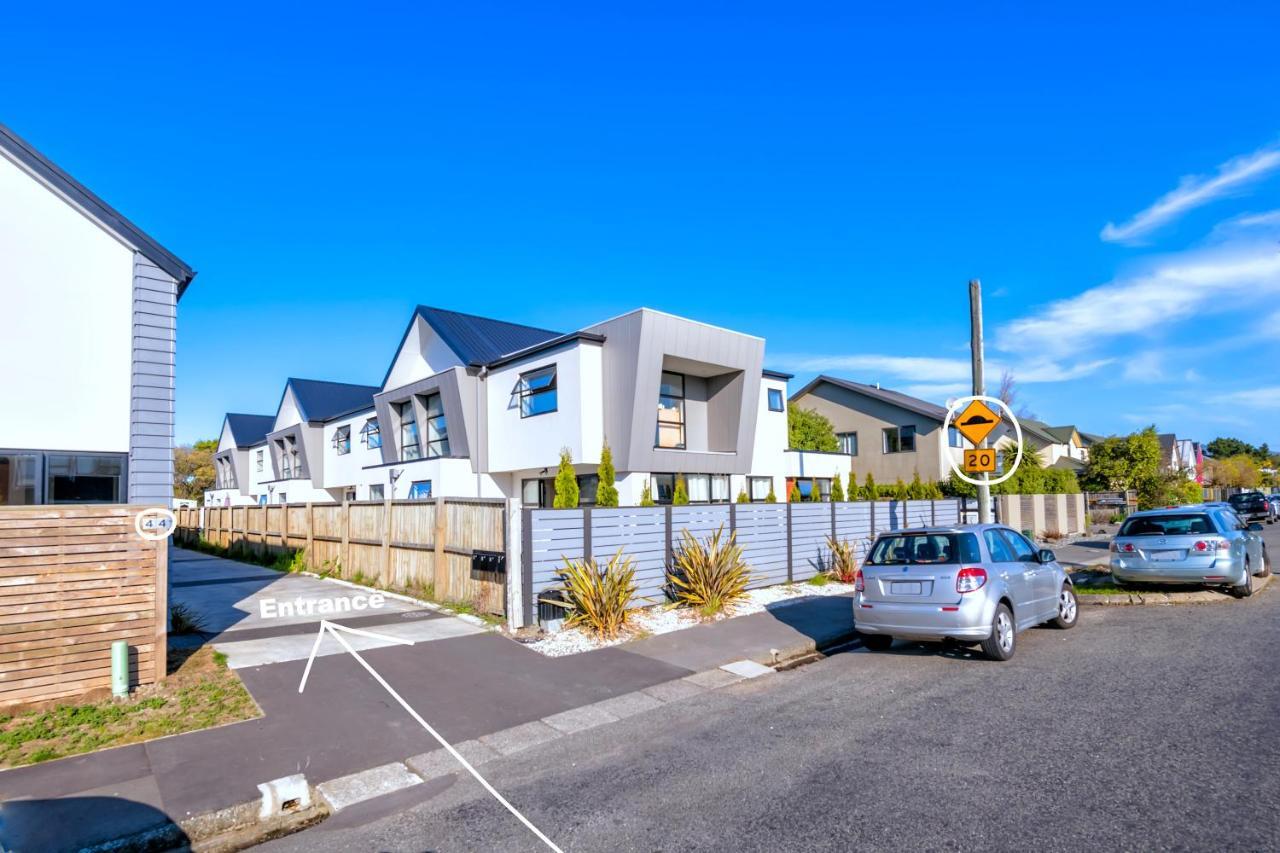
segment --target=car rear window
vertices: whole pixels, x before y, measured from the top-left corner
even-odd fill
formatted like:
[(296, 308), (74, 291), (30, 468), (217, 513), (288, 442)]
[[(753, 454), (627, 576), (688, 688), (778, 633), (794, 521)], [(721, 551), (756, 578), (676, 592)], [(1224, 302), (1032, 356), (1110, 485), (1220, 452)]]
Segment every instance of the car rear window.
[(1255, 493), (1250, 494), (1230, 496), (1229, 501), (1231, 505), (1236, 507), (1249, 505), (1263, 502), (1265, 499), (1263, 495)]
[(1122, 537), (1151, 535), (1156, 536), (1206, 534), (1215, 533), (1216, 529), (1208, 515), (1181, 513), (1129, 517), (1120, 528), (1118, 535)]
[(971, 533), (910, 533), (882, 536), (874, 545), (867, 561), (868, 565), (892, 565), (969, 562), (979, 562), (981, 558), (976, 537)]

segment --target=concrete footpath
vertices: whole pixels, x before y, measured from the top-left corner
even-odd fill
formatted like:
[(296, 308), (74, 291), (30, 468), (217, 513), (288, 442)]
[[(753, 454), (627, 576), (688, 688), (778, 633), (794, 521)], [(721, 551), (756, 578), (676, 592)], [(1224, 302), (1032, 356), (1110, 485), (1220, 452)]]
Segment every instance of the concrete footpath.
[[(193, 818), (260, 800), (259, 784), (301, 773), (312, 787), (432, 753), (439, 745), (331, 637), (325, 640), (304, 694), (297, 689), (320, 617), (271, 625), (256, 617), (258, 599), (343, 596), (366, 591), (329, 581), (280, 574), (241, 563), (175, 550), (173, 562), (174, 596), (215, 621), (214, 647), (226, 650), (263, 714), (259, 719), (0, 772), (0, 848), (12, 851), (78, 849), (163, 824), (191, 826)], [(725, 679), (709, 671), (746, 660), (767, 663), (845, 642), (853, 636), (852, 606), (849, 597), (816, 597), (763, 612), (569, 657), (550, 658), (460, 618), (399, 601), (385, 612), (338, 621), (381, 633), (402, 632), (414, 646), (372, 644), (361, 656), (452, 745), (490, 738), (499, 744), (548, 725), (579, 726), (583, 718), (603, 722), (639, 705), (684, 695), (689, 689), (718, 686)]]

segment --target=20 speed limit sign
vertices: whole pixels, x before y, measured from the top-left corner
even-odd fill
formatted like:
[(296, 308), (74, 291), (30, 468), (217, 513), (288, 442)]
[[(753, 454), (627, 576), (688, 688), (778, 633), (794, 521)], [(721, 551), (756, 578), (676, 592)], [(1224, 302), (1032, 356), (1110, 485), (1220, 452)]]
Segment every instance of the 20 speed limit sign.
[(987, 448), (969, 449), (964, 451), (963, 468), (967, 473), (992, 473), (996, 471), (996, 450)]

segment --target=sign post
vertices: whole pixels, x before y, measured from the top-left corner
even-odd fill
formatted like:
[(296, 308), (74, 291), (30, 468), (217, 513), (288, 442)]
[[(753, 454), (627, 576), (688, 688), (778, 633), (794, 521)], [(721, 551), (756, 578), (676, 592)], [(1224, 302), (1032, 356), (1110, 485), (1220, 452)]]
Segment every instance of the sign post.
[[(985, 394), (982, 316), (981, 301), (981, 287), (979, 279), (974, 279), (969, 282), (971, 321), (972, 393), (976, 398)], [(984, 472), (981, 476), (981, 481), (977, 488), (979, 508), (979, 522), (986, 524), (992, 521), (989, 480), (988, 474)], [(985, 434), (980, 442), (975, 442), (980, 450), (985, 448)]]

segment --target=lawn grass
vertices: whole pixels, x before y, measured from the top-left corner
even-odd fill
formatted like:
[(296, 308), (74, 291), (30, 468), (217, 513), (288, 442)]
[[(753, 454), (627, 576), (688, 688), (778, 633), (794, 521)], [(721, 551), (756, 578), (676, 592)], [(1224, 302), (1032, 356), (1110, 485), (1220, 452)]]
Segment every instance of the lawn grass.
[(1078, 595), (1125, 595), (1129, 594), (1133, 591), (1111, 584), (1105, 584), (1096, 586), (1077, 586), (1075, 590)]
[(196, 649), (170, 649), (168, 659), (169, 675), (162, 685), (140, 688), (126, 700), (107, 699), (76, 704), (61, 704), (47, 710), (22, 712), (12, 716), (0, 715), (0, 768), (14, 767), (157, 738), (257, 717), (261, 712), (236, 674), (226, 666), (226, 657), (207, 646)]

